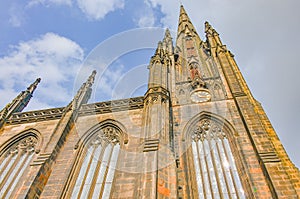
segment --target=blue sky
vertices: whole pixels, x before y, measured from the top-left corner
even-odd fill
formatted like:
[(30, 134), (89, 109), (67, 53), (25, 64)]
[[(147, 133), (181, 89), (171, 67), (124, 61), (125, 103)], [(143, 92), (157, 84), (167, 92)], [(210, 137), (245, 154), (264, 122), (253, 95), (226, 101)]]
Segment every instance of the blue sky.
[[(177, 26), (180, 1), (170, 0), (28, 0), (0, 0), (0, 108), (6, 104), (38, 77), (43, 79), (26, 110), (31, 110), (61, 106), (65, 106), (72, 98), (76, 90), (89, 74), (92, 68), (97, 68), (98, 76), (91, 101), (97, 101), (143, 95), (147, 81), (147, 64), (156, 47), (157, 43), (163, 36), (163, 30), (167, 27), (174, 31)], [(300, 41), (299, 37), (300, 27), (299, 18), (300, 0), (243, 0), (224, 0), (220, 1), (212, 0), (201, 1), (181, 0), (200, 36), (204, 38), (204, 23), (207, 19), (219, 33), (222, 40), (233, 53), (240, 68), (255, 97), (261, 102), (278, 134), (293, 161), (300, 167), (299, 146), (300, 134), (298, 130), (300, 106), (300, 94), (298, 86), (300, 82), (298, 75), (300, 71), (298, 58)], [(108, 46), (113, 46), (117, 49), (123, 49), (122, 54), (112, 54), (106, 50)], [(123, 81), (130, 82), (125, 90), (122, 86)], [(128, 37), (128, 31), (133, 31), (134, 38)], [(104, 56), (94, 58), (100, 51)], [(138, 45), (134, 45), (134, 40), (138, 41)], [(98, 65), (95, 60), (102, 61)]]

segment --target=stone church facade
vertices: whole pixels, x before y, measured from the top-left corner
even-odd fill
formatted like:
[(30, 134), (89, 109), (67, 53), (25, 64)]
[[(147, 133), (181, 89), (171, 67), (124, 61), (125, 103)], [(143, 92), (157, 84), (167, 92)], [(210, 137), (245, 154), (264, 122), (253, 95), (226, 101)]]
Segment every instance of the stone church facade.
[(40, 80), (39, 78), (0, 112), (0, 198), (175, 198), (290, 198), (298, 198), (300, 194), (300, 173), (287, 155), (261, 105), (252, 95), (231, 53), (221, 41), (219, 35), (209, 23), (205, 23), (206, 40), (201, 40), (183, 7), (181, 5), (176, 42), (174, 46), (168, 29), (149, 63), (149, 78), (148, 89), (144, 96), (134, 98), (88, 104), (96, 72), (93, 71), (71, 102), (65, 107), (25, 112), (21, 112), (29, 101)]

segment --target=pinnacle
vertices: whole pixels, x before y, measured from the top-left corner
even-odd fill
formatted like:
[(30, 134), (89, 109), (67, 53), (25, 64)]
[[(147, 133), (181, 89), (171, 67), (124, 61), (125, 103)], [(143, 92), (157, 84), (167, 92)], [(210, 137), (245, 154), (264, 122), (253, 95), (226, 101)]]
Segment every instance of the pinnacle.
[(205, 21), (205, 28), (207, 26), (211, 26), (208, 21)]
[(163, 41), (167, 43), (170, 42), (172, 42), (172, 39), (171, 34), (169, 29), (167, 28), (165, 32), (165, 35)]
[(97, 70), (93, 70), (91, 75), (89, 77), (87, 81), (87, 83), (91, 84), (89, 85), (91, 86), (94, 82), (95, 77), (97, 72), (95, 71)]
[(210, 34), (217, 33), (213, 27), (212, 27), (208, 21), (206, 21), (205, 24), (205, 32), (206, 34)]
[(158, 43), (158, 47), (157, 48), (158, 52), (163, 49), (163, 44), (160, 40)]
[(165, 38), (171, 38), (170, 30), (167, 28), (165, 32)]

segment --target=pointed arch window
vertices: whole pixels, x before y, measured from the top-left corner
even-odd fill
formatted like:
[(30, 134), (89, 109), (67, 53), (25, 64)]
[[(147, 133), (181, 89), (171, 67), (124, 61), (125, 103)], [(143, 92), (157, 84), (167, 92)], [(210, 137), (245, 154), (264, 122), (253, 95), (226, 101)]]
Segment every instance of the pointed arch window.
[(221, 126), (212, 120), (204, 119), (199, 122), (197, 126), (194, 127), (192, 134), (192, 147), (194, 164), (196, 176), (198, 195), (199, 198), (235, 198), (239, 199), (245, 197), (240, 178), (238, 174), (234, 156), (233, 155), (226, 133)]
[(9, 198), (12, 196), (14, 191), (24, 172), (29, 165), (33, 157), (36, 145), (37, 145), (37, 141), (36, 137), (32, 136), (28, 136), (11, 145), (0, 157), (0, 198)]
[(74, 186), (72, 191), (71, 198), (110, 198), (111, 190), (120, 149), (120, 141), (118, 136), (119, 134), (118, 129), (111, 127), (105, 127), (99, 131), (99, 132), (92, 136), (84, 147), (82, 160), (77, 167), (79, 167), (78, 175)]
[(215, 84), (213, 88), (214, 96), (215, 99), (224, 99), (225, 98), (224, 95), (223, 91), (219, 84)]

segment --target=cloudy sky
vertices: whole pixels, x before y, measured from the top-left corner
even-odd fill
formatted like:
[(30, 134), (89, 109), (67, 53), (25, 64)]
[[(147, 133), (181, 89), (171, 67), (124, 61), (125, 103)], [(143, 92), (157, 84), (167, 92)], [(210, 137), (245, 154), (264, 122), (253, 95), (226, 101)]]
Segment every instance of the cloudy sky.
[[(27, 110), (64, 106), (71, 100), (74, 93), (90, 72), (90, 68), (96, 68), (98, 72), (98, 78), (91, 101), (96, 101), (135, 96), (143, 94), (147, 80), (147, 71), (146, 67), (157, 43), (163, 36), (163, 29), (167, 27), (173, 31), (177, 29), (178, 15), (180, 2), (173, 0), (25, 0), (0, 0), (0, 108), (6, 104), (38, 77), (43, 78)], [(300, 134), (297, 126), (300, 122), (300, 107), (298, 103), (300, 99), (299, 56), (300, 36), (300, 0), (211, 0), (201, 1), (181, 0), (184, 6), (201, 37), (204, 38), (204, 22), (208, 20), (219, 33), (224, 44), (235, 54), (235, 58), (253, 94), (262, 104), (292, 160), (299, 168), (300, 164), (299, 148)], [(120, 79), (129, 82), (126, 89), (119, 89)], [(112, 52), (107, 50), (113, 46), (117, 49)]]

